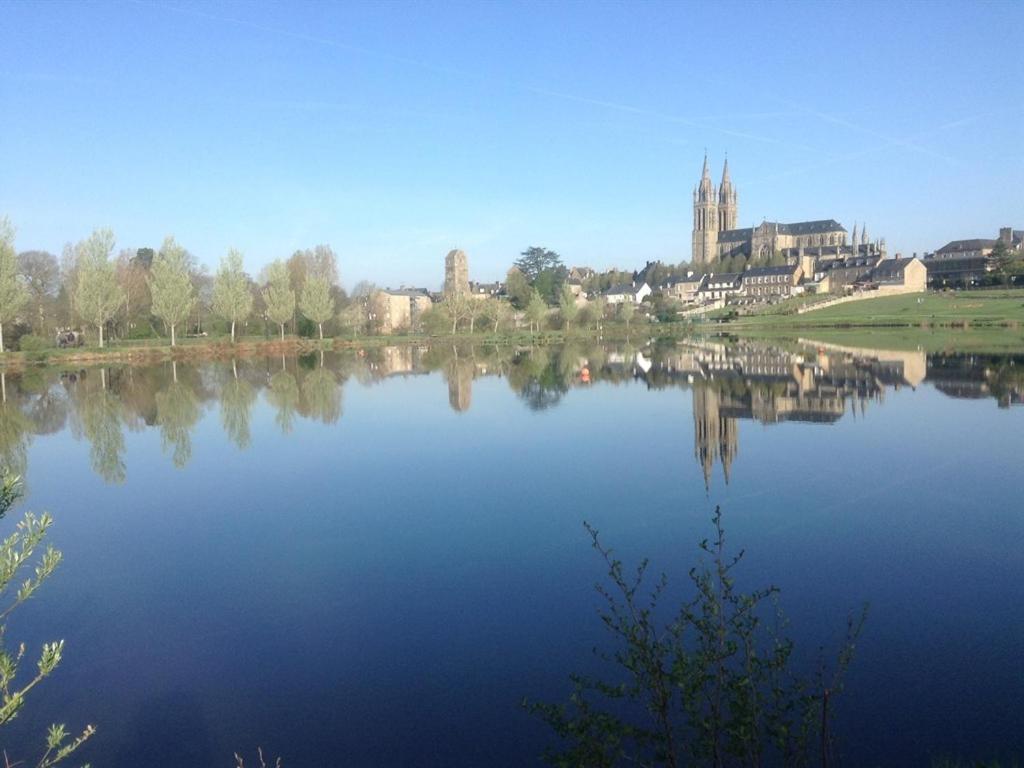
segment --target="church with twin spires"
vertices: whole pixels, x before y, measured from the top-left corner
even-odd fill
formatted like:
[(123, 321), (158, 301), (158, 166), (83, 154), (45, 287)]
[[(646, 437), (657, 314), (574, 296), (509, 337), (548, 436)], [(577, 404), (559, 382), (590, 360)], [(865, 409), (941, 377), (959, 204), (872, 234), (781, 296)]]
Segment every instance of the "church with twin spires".
[(884, 240), (870, 244), (865, 226), (858, 241), (856, 225), (849, 244), (846, 229), (834, 219), (785, 223), (764, 221), (756, 227), (738, 228), (738, 192), (731, 181), (728, 160), (724, 164), (721, 181), (717, 189), (711, 180), (707, 156), (705, 155), (701, 180), (693, 192), (693, 221), (691, 265), (713, 265), (726, 258), (740, 256), (766, 263), (769, 259), (778, 258), (793, 261), (804, 253), (845, 257), (884, 251)]

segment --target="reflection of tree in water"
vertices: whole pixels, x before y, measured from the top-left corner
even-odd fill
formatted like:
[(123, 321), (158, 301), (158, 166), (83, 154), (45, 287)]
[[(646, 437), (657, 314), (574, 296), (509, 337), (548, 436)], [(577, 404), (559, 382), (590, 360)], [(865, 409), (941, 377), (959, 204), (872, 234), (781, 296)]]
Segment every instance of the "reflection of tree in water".
[(27, 468), (27, 450), (32, 430), (32, 423), (16, 403), (9, 401), (0, 404), (0, 463), (12, 473), (23, 476)]
[(222, 426), (229, 439), (240, 449), (246, 449), (251, 441), (250, 423), (251, 409), (256, 397), (256, 391), (248, 381), (238, 378), (237, 365), (233, 362), (233, 377), (223, 384), (220, 395), (220, 418)]
[(268, 402), (277, 409), (276, 422), (284, 434), (290, 433), (293, 427), (294, 418), (299, 401), (299, 390), (295, 377), (286, 370), (281, 370), (273, 375), (270, 379), (267, 395)]
[(26, 414), (32, 423), (34, 433), (38, 435), (56, 434), (63, 429), (67, 421), (69, 406), (67, 395), (62, 390), (47, 388), (47, 390), (31, 400)]
[(342, 390), (332, 371), (323, 367), (319, 367), (306, 375), (302, 383), (305, 415), (318, 420), (325, 424), (332, 424), (337, 422), (341, 415), (342, 407)]
[(174, 382), (156, 394), (157, 422), (160, 429), (163, 448), (173, 447), (172, 459), (175, 466), (181, 468), (187, 464), (192, 455), (191, 430), (198, 421), (201, 413), (197, 397), (191, 388), (181, 382)]
[(557, 405), (568, 390), (569, 379), (562, 370), (560, 355), (545, 348), (535, 348), (518, 354), (513, 360), (508, 374), (509, 384), (526, 403), (531, 410), (543, 410)]
[(122, 428), (122, 406), (118, 397), (104, 386), (85, 394), (79, 404), (79, 415), (83, 434), (91, 445), (90, 456), (93, 470), (109, 483), (123, 483), (126, 477), (126, 467), (123, 456), (125, 444)]

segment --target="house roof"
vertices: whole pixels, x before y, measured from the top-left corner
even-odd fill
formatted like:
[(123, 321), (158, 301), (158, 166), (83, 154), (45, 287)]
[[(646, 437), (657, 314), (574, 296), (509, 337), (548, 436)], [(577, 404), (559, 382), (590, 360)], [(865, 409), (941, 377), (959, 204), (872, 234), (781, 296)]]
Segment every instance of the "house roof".
[(703, 287), (707, 287), (711, 284), (720, 284), (727, 283), (738, 284), (741, 278), (741, 273), (712, 273), (708, 275)]
[(773, 225), (777, 225), (780, 234), (800, 235), (833, 232), (846, 232), (845, 228), (832, 218), (827, 220), (819, 220), (790, 223), (762, 222), (762, 227), (764, 224)]
[(939, 253), (957, 251), (970, 251), (994, 247), (997, 241), (994, 239), (986, 239), (977, 238), (973, 239), (957, 240), (951, 241), (935, 252)]
[(646, 282), (642, 282), (638, 285), (623, 284), (609, 287), (602, 295), (635, 295), (642, 289)]
[(753, 232), (753, 228), (745, 228), (743, 229), (725, 230), (718, 233), (718, 242), (744, 242), (752, 238)]
[(979, 256), (952, 258), (937, 258), (934, 256), (927, 256), (924, 262), (930, 272), (952, 272), (960, 270), (987, 270), (990, 263), (989, 257)]
[(762, 276), (792, 275), (800, 266), (795, 264), (793, 265), (755, 267), (753, 267), (745, 271), (742, 275), (743, 279)]
[(859, 256), (842, 257), (830, 259), (822, 259), (819, 263), (817, 271), (826, 271), (843, 269), (872, 267), (879, 261), (880, 255), (876, 255), (871, 257)]
[(383, 292), (389, 295), (396, 296), (423, 297), (429, 297), (429, 292), (425, 289), (385, 289)]
[[(834, 219), (807, 221), (788, 223), (775, 222), (764, 220), (759, 227), (777, 228), (779, 234), (797, 235), (840, 232), (846, 232), (845, 228)], [(744, 229), (725, 230), (718, 233), (718, 242), (740, 242), (752, 239), (754, 228), (742, 228)]]
[(888, 280), (897, 279), (897, 274), (901, 272), (912, 262), (918, 260), (914, 257), (907, 257), (896, 259), (886, 259), (879, 263), (870, 273), (871, 280)]
[(469, 284), (470, 291), (476, 293), (495, 293), (500, 292), (503, 286), (500, 282), (483, 283), (470, 281)]
[(665, 284), (665, 287), (671, 288), (677, 285), (686, 285), (695, 284), (699, 285), (706, 281), (706, 275), (693, 275), (692, 277), (686, 278), (677, 278), (668, 280)]

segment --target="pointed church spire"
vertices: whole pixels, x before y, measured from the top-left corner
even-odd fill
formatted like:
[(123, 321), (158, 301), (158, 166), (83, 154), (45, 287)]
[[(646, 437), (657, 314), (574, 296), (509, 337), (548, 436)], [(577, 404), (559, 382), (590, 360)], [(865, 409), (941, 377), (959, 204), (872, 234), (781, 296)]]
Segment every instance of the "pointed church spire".
[(866, 227), (866, 222), (862, 228), (861, 239), (861, 244), (868, 244), (868, 237)]
[(851, 240), (851, 244), (853, 247), (853, 252), (856, 253), (858, 243), (857, 238), (858, 234), (856, 221), (853, 226), (853, 230)]
[(728, 158), (726, 154), (723, 170), (722, 181), (723, 186), (727, 184), (731, 183), (729, 172)]

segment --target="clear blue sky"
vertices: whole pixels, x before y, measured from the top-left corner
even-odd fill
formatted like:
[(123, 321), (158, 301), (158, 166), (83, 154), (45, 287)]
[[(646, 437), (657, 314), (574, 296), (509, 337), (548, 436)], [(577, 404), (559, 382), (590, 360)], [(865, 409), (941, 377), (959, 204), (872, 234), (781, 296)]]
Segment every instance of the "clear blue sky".
[(169, 232), (212, 268), (231, 245), (242, 249), (251, 272), (299, 247), (329, 242), (339, 255), (343, 282), (440, 285), (445, 251), (457, 246), (468, 252), (472, 279), (496, 279), (529, 244), (555, 248), (570, 265), (638, 267), (650, 258), (676, 262), (690, 257), (691, 195), (707, 147), (717, 183), (726, 151), (740, 196), (740, 222), (837, 218), (847, 227), (866, 220), (870, 236), (886, 236), (891, 251), (923, 252), (956, 237), (991, 236), (1000, 225), (1024, 226), (1024, 3), (415, 3), (13, 3), (0, 1), (0, 208), (19, 228), (18, 247), (59, 250), (99, 226), (113, 227), (120, 247), (155, 246)]

